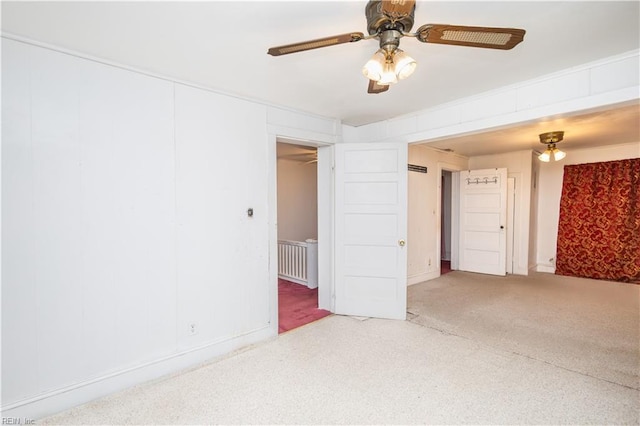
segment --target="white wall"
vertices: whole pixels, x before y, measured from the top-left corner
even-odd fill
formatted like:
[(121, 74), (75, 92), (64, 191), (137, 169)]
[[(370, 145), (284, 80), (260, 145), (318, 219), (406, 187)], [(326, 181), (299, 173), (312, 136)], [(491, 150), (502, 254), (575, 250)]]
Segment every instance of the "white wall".
[(469, 169), (507, 168), (509, 178), (515, 178), (515, 189), (516, 193), (514, 209), (514, 231), (513, 274), (527, 275), (529, 268), (529, 239), (532, 190), (532, 152), (528, 150), (501, 154), (469, 157)]
[(3, 234), (3, 367), (3, 405), (109, 374), (176, 351), (175, 255), (175, 181), (173, 134), (173, 88), (171, 84), (16, 43), (3, 42)]
[(538, 159), (538, 155), (532, 151), (531, 154), (531, 193), (529, 215), (529, 236), (528, 259), (528, 266), (529, 270), (537, 268), (538, 240), (538, 212), (540, 200), (539, 184), (540, 174), (540, 169), (542, 162)]
[[(184, 368), (277, 334), (277, 270), (274, 266), (275, 240), (275, 137), (309, 135), (330, 143), (338, 137), (336, 122), (223, 95), (122, 68), (3, 38), (2, 58), (2, 416), (37, 418), (130, 386)], [(250, 206), (256, 214), (250, 219), (245, 212)]]
[(541, 163), (540, 166), (538, 215), (537, 244), (538, 248), (537, 257), (537, 270), (545, 272), (555, 272), (555, 264), (557, 233), (559, 218), (559, 210), (562, 188), (563, 174), (565, 165), (612, 161), (640, 157), (640, 141), (636, 143), (616, 145), (578, 150), (566, 150), (567, 156), (562, 160), (558, 162)]
[(317, 163), (308, 163), (278, 158), (277, 165), (278, 238), (280, 240), (304, 241), (310, 238), (317, 239), (318, 212), (317, 199)]
[[(177, 226), (177, 304), (178, 348), (182, 350), (212, 342), (229, 339), (269, 325), (268, 272), (268, 238), (267, 195), (265, 184), (267, 179), (266, 112), (263, 106), (180, 85), (175, 85), (176, 204)], [(197, 335), (189, 335), (189, 325), (195, 323), (198, 327)], [(253, 218), (247, 215), (247, 208), (254, 208)]]
[(438, 168), (448, 169), (452, 168), (465, 169), (469, 166), (467, 158), (454, 154), (432, 149), (422, 145), (409, 145), (408, 155), (409, 163), (427, 167), (429, 172), (425, 174), (409, 171), (408, 176), (408, 236), (407, 240), (408, 276), (408, 284), (410, 285), (438, 277), (440, 273), (440, 199), (441, 175)]

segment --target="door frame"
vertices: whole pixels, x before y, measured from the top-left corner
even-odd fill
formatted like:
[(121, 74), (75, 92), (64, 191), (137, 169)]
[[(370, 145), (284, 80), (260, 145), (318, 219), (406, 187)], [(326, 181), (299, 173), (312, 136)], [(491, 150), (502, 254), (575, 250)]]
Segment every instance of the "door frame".
[(317, 176), (318, 202), (318, 302), (320, 308), (334, 312), (334, 269), (333, 265), (334, 241), (334, 223), (333, 144), (318, 141), (294, 138), (269, 134), (268, 147), (268, 182), (267, 182), (269, 237), (269, 318), (270, 326), (274, 334), (278, 335), (278, 242), (277, 187), (277, 143), (285, 143), (305, 146), (316, 147), (318, 151)]
[(465, 168), (454, 164), (443, 162), (437, 162), (438, 190), (438, 195), (436, 203), (436, 223), (438, 223), (436, 234), (436, 238), (439, 244), (436, 250), (436, 254), (438, 265), (438, 276), (442, 275), (440, 264), (442, 255), (441, 250), (442, 228), (442, 202), (441, 198), (442, 186), (442, 172), (447, 171), (452, 172), (452, 188), (451, 199), (452, 203), (451, 214), (451, 269), (454, 270), (458, 269), (458, 243), (459, 221), (459, 173), (455, 173), (466, 169)]

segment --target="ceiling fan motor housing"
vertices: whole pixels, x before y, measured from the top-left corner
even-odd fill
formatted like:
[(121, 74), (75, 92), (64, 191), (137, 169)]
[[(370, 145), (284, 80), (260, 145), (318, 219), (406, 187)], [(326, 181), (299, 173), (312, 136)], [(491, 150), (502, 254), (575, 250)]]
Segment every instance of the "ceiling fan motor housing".
[[(386, 30), (400, 30), (406, 32), (410, 31), (414, 23), (414, 18), (415, 4), (413, 4), (409, 12), (406, 11), (404, 5), (405, 2), (400, 0), (396, 1), (397, 5), (393, 4), (390, 6), (391, 10), (387, 9), (385, 14), (382, 0), (370, 0), (365, 8), (365, 12), (367, 20), (367, 27), (370, 35), (376, 34)], [(393, 10), (397, 7), (398, 11), (397, 13)]]

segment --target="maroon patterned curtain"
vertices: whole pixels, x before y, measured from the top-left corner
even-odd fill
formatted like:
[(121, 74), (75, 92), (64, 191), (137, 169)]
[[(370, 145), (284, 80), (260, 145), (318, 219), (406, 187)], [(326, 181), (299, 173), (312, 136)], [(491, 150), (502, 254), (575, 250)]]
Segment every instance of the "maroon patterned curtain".
[(565, 166), (559, 220), (556, 262), (556, 274), (617, 281), (640, 283), (640, 158), (626, 160)]

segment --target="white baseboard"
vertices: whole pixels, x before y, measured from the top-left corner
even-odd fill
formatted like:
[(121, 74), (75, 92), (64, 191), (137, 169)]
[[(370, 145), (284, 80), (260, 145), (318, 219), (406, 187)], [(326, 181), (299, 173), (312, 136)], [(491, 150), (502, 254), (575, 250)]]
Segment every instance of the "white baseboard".
[(194, 348), (134, 367), (90, 380), (85, 381), (9, 404), (1, 407), (1, 418), (26, 419), (37, 420), (127, 388), (136, 385), (193, 367), (252, 344), (277, 336), (277, 329), (269, 325), (240, 336)]
[(551, 264), (537, 264), (535, 268), (536, 271), (539, 272), (543, 272), (555, 274), (555, 266)]
[(516, 267), (511, 273), (514, 275), (517, 275), (528, 276), (529, 270), (530, 269), (520, 267)]
[(429, 272), (411, 276), (409, 276), (407, 280), (407, 284), (408, 286), (416, 284), (437, 278), (441, 275), (439, 270)]

